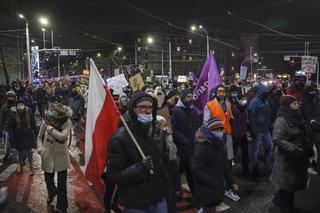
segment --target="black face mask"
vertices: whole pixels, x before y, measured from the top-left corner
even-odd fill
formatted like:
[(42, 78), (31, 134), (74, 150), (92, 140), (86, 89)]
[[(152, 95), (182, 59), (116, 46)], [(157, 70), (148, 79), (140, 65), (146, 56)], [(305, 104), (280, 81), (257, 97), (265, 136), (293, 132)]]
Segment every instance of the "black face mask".
[(282, 91), (278, 90), (274, 93), (275, 97), (279, 98), (282, 94)]
[(266, 101), (269, 95), (267, 92), (263, 92), (261, 95), (261, 99), (265, 101), (265, 99)]
[(190, 108), (192, 105), (192, 100), (188, 100), (190, 101), (183, 101), (183, 105), (184, 104), (186, 108)]

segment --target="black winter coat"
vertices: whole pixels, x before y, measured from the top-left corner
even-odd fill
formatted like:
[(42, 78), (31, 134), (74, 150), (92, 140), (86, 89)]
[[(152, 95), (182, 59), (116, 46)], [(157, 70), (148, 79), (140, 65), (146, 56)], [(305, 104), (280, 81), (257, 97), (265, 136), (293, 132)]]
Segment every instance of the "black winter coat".
[[(10, 119), (8, 127), (10, 131), (10, 135), (12, 136), (12, 141), (11, 141), (14, 146), (19, 152), (25, 150), (30, 150), (36, 147), (34, 147), (35, 143), (35, 120), (33, 114), (27, 108), (27, 111), (21, 114), (17, 113), (15, 108), (10, 110), (13, 112), (11, 112)], [(27, 122), (25, 113), (28, 113), (29, 116), (30, 128), (27, 128), (27, 126), (26, 122)], [(20, 119), (20, 126), (21, 126), (18, 130), (18, 126), (16, 120), (16, 115), (18, 115)]]
[(145, 209), (159, 202), (165, 198), (167, 189), (166, 176), (165, 172), (167, 167), (167, 157), (166, 148), (164, 137), (156, 141), (148, 137), (145, 130), (137, 123), (129, 121), (129, 125), (132, 132), (146, 156), (151, 156), (154, 166), (153, 170), (154, 174), (150, 175), (142, 174), (139, 168), (139, 164), (141, 163), (142, 159), (124, 127), (120, 127), (110, 140), (108, 147), (108, 157), (107, 170), (110, 181), (118, 185), (119, 189), (119, 202), (126, 208), (141, 209)]
[[(225, 185), (225, 179), (229, 186), (235, 183), (231, 172), (227, 162), (226, 155), (224, 149), (219, 148), (214, 145), (206, 140), (204, 136), (203, 129), (200, 129), (197, 133), (197, 138), (198, 142), (195, 146), (194, 152), (191, 161), (191, 168), (194, 176), (195, 186), (195, 196), (198, 204), (202, 207), (213, 207), (219, 205), (224, 195)], [(203, 139), (199, 140), (198, 137), (199, 133)]]
[(198, 119), (198, 117), (196, 111), (192, 108), (189, 109), (184, 106), (180, 100), (177, 105), (174, 107), (172, 115), (173, 138), (178, 150), (178, 156), (181, 158), (190, 158), (192, 155), (194, 145), (195, 133), (197, 129)]

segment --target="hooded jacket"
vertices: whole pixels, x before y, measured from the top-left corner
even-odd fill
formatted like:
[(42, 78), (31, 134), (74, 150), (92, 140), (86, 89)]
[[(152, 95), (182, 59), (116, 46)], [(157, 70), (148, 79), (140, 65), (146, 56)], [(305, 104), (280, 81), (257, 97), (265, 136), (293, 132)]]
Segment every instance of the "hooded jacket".
[(257, 93), (255, 98), (251, 101), (248, 108), (249, 118), (249, 123), (251, 130), (253, 134), (261, 133), (265, 133), (269, 131), (269, 129), (271, 126), (271, 116), (270, 109), (266, 101), (262, 99), (262, 95), (263, 93), (269, 91), (268, 87), (262, 84), (257, 88)]
[[(157, 127), (156, 118), (156, 101), (149, 95), (142, 91), (138, 91), (131, 96), (130, 103), (128, 121), (127, 123), (134, 136), (145, 155), (151, 157), (154, 165), (153, 174), (146, 175), (139, 169), (142, 159), (139, 153), (129, 135), (126, 129), (122, 126), (114, 133), (109, 142), (108, 147), (108, 154), (107, 171), (110, 182), (117, 184), (119, 188), (119, 201), (125, 208), (138, 209), (145, 209), (156, 204), (165, 198), (166, 194), (166, 180), (165, 175), (167, 164), (168, 155), (165, 147), (166, 147), (164, 135), (160, 128)], [(148, 134), (149, 129), (147, 128), (137, 121), (137, 116), (134, 111), (134, 107), (143, 98), (153, 100), (153, 114), (152, 135)]]

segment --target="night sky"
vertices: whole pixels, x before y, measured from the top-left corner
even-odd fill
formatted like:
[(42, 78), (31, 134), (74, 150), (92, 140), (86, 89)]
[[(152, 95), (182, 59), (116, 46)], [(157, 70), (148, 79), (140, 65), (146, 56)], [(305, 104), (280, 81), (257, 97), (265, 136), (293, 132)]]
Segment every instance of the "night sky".
[[(54, 31), (56, 45), (65, 48), (97, 49), (111, 48), (117, 44), (126, 44), (131, 45), (141, 34), (153, 31), (161, 31), (162, 27), (167, 27), (169, 22), (175, 27), (189, 29), (191, 24), (195, 23), (204, 25), (209, 33), (220, 32), (231, 32), (236, 36), (243, 33), (258, 33), (259, 51), (268, 55), (278, 54), (268, 51), (291, 50), (304, 50), (304, 42), (309, 40), (311, 50), (320, 50), (320, 18), (319, 14), (320, 0), (197, 0), (191, 1), (173, 0), (169, 1), (165, 0), (158, 1), (152, 0), (147, 1), (143, 0), (26, 0), (1, 0), (0, 17), (0, 30), (23, 28), (23, 22), (18, 22), (14, 14), (18, 12), (24, 13), (30, 21), (31, 37), (41, 42), (42, 35), (37, 20), (38, 15), (46, 15), (50, 20), (51, 24), (48, 28)], [(278, 35), (282, 33), (290, 36)], [(297, 35), (292, 37), (291, 33)]]

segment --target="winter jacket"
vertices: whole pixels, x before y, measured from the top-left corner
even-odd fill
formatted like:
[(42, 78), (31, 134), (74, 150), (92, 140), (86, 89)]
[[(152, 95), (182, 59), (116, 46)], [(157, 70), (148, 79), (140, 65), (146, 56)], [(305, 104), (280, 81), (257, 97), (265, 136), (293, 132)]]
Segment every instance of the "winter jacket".
[[(275, 146), (274, 159), (274, 165), (270, 179), (273, 184), (279, 188), (290, 192), (294, 192), (305, 189), (306, 185), (307, 177), (307, 164), (308, 158), (306, 152), (306, 137), (305, 132), (296, 126), (289, 123), (282, 117), (278, 117), (275, 121), (273, 127), (273, 142)], [(299, 151), (298, 148), (304, 149), (303, 151)]]
[(119, 201), (125, 208), (140, 209), (145, 209), (156, 204), (165, 198), (167, 190), (166, 175), (166, 171), (168, 163), (168, 158), (164, 135), (158, 137), (150, 138), (146, 132), (137, 121), (129, 120), (128, 123), (129, 127), (138, 143), (145, 155), (151, 157), (154, 165), (153, 174), (146, 174), (141, 171), (140, 167), (142, 159), (138, 151), (130, 137), (126, 129), (122, 126), (114, 133), (109, 142), (108, 147), (108, 154), (107, 171), (111, 182), (117, 184), (119, 189)]
[(47, 93), (45, 89), (41, 88), (38, 88), (36, 91), (36, 99), (38, 104), (42, 105), (47, 103), (48, 101)]
[(182, 158), (190, 158), (192, 155), (194, 145), (195, 133), (197, 129), (198, 118), (197, 115), (196, 111), (192, 108), (186, 108), (183, 103), (179, 100), (176, 106), (174, 107), (172, 115), (172, 119), (173, 137), (175, 143), (178, 149), (178, 156)]
[(315, 98), (311, 99), (308, 96), (309, 91), (315, 89), (311, 86), (308, 86), (304, 88), (302, 98), (301, 104), (301, 108), (300, 109), (305, 120), (311, 137), (312, 141), (320, 143), (320, 102)]
[(237, 102), (233, 102), (232, 105), (232, 113), (234, 120), (233, 118), (232, 127), (232, 136), (235, 138), (247, 137), (247, 132), (248, 131), (247, 126), (247, 120), (248, 116), (247, 109), (247, 105), (241, 105)]
[(41, 167), (44, 172), (52, 173), (53, 171), (57, 172), (65, 170), (70, 168), (70, 159), (68, 147), (68, 143), (72, 126), (72, 122), (69, 118), (62, 126), (62, 131), (60, 131), (51, 126), (47, 126), (44, 121), (42, 122), (37, 139), (38, 151), (41, 157)]
[(224, 195), (225, 185), (225, 179), (229, 186), (235, 183), (232, 174), (228, 165), (225, 152), (223, 148), (219, 148), (207, 140), (203, 128), (199, 128), (196, 139), (197, 141), (191, 161), (191, 168), (194, 176), (195, 186), (195, 195), (197, 203), (202, 207), (211, 207), (219, 205)]
[(266, 101), (264, 101), (261, 97), (262, 93), (266, 91), (268, 91), (268, 87), (264, 86), (265, 85), (260, 85), (257, 90), (257, 94), (255, 98), (251, 101), (248, 108), (249, 118), (249, 123), (251, 130), (253, 134), (262, 133), (268, 132), (270, 127), (271, 127), (271, 118), (270, 109)]
[[(18, 151), (27, 150), (31, 150), (34, 146), (35, 141), (36, 139), (34, 133), (35, 135), (35, 120), (33, 115), (26, 107), (26, 111), (22, 113), (18, 113), (16, 109), (16, 107), (12, 107), (8, 127), (12, 136), (12, 143), (14, 146)], [(19, 121), (17, 121), (17, 117), (15, 116), (18, 116)], [(29, 124), (26, 123), (29, 122)]]
[(15, 104), (10, 104), (7, 102), (3, 104), (0, 109), (0, 131), (7, 130), (8, 130), (8, 126), (10, 121), (11, 112), (10, 114), (11, 107)]

